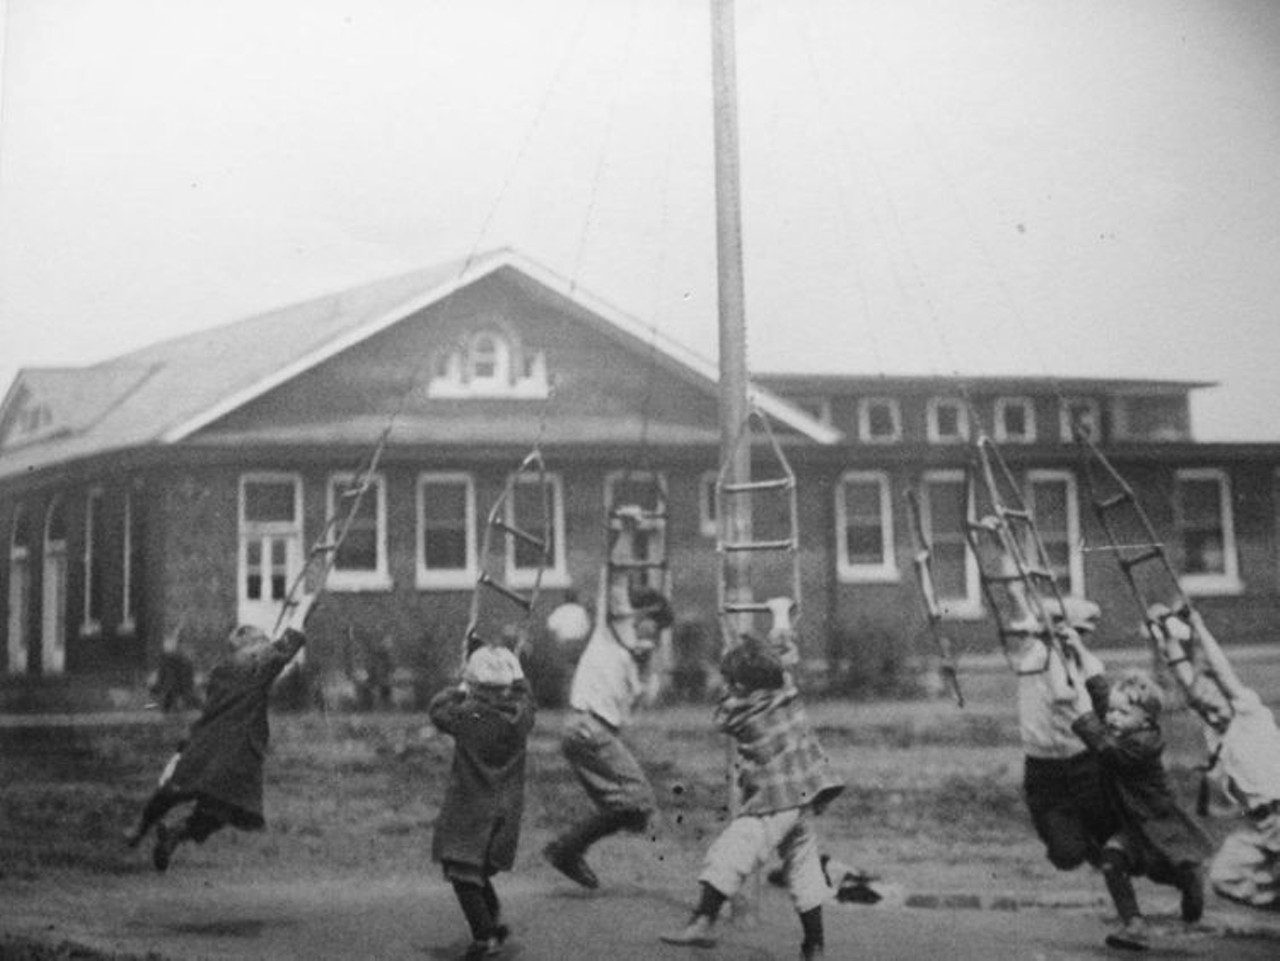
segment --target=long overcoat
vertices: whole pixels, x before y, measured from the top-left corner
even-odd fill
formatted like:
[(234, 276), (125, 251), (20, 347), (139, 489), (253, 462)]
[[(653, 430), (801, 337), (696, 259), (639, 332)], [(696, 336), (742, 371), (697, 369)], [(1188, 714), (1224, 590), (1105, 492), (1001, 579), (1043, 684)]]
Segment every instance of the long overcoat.
[(522, 679), (505, 690), (479, 687), (466, 691), (454, 686), (438, 693), (427, 707), (430, 719), (438, 729), (455, 737), (455, 749), (450, 776), (434, 832), (432, 854), (435, 861), (459, 863), (488, 873), (511, 868), (515, 859), (523, 807), (527, 738), (534, 724), (535, 706), (528, 686)]
[(230, 807), (231, 824), (249, 830), (263, 828), (263, 765), (269, 738), (268, 706), (272, 683), (305, 643), (304, 635), (291, 629), (251, 657), (234, 657), (216, 666), (209, 676), (205, 709), (194, 723), (168, 784), (171, 789), (209, 798)]
[(1090, 750), (1098, 755), (1103, 768), (1104, 787), (1122, 821), (1125, 833), (1141, 862), (1138, 868), (1154, 880), (1168, 880), (1171, 870), (1179, 866), (1204, 862), (1212, 853), (1211, 843), (1203, 830), (1178, 803), (1163, 765), (1164, 742), (1159, 728), (1155, 726), (1121, 734), (1110, 731), (1104, 720), (1110, 687), (1104, 676), (1095, 676), (1086, 681), (1094, 708), (1093, 713), (1082, 715), (1073, 724), (1073, 728)]

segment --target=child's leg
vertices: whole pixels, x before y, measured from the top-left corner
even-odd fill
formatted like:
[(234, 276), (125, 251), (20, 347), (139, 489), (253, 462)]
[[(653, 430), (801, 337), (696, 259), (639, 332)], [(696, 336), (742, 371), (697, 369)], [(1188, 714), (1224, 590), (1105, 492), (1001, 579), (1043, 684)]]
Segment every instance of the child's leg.
[(493, 925), (494, 936), (501, 942), (505, 942), (509, 935), (509, 927), (501, 922), (501, 905), (496, 890), (493, 885), (491, 876), (486, 876), (482, 891)]
[(137, 846), (154, 825), (160, 820), (175, 806), (192, 799), (192, 794), (174, 791), (162, 786), (153, 793), (145, 805), (136, 825), (126, 833), (126, 841), (131, 848)]
[(490, 901), (486, 894), (486, 885), (492, 890), (482, 872), (477, 868), (448, 860), (444, 865), (445, 876), (450, 882), (468, 925), (474, 943), (484, 943), (496, 938), (495, 915), (491, 912)]
[(1105, 941), (1109, 946), (1129, 950), (1145, 950), (1148, 946), (1149, 938), (1145, 920), (1140, 913), (1131, 878), (1133, 864), (1121, 839), (1113, 838), (1103, 847), (1099, 864), (1122, 925), (1121, 930), (1108, 936)]
[(784, 835), (778, 846), (788, 887), (803, 929), (802, 957), (806, 959), (821, 957), (824, 945), (822, 905), (829, 894), (829, 888), (822, 864), (817, 837), (812, 829), (809, 811), (801, 811), (790, 830)]

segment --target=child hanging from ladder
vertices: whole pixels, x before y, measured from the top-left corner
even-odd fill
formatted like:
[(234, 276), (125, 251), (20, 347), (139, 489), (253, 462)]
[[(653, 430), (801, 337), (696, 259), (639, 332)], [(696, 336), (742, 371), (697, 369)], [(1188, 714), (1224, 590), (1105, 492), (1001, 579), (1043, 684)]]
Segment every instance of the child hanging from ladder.
[(737, 773), (741, 804), (734, 818), (708, 850), (700, 880), (700, 898), (687, 927), (661, 937), (667, 943), (699, 947), (715, 946), (715, 921), (723, 904), (737, 894), (745, 881), (777, 851), (783, 860), (783, 875), (803, 930), (802, 957), (808, 961), (822, 957), (824, 942), (822, 904), (830, 894), (812, 821), (844, 789), (810, 727), (795, 687), (771, 643), (746, 634), (723, 655), (720, 670), (728, 688), (714, 712), (717, 727), (736, 741)]
[[(1200, 615), (1193, 609), (1177, 615), (1167, 605), (1155, 604), (1147, 612), (1148, 627), (1187, 696), (1190, 705), (1202, 719), (1211, 761), (1205, 777), (1232, 806), (1245, 814), (1245, 823), (1226, 837), (1210, 864), (1209, 880), (1214, 890), (1224, 897), (1253, 907), (1280, 909), (1280, 734), (1274, 714), (1264, 705), (1256, 692), (1242, 683)], [(1191, 656), (1197, 638), (1201, 658)]]
[(1198, 922), (1204, 910), (1203, 868), (1212, 847), (1201, 828), (1178, 804), (1163, 764), (1164, 743), (1159, 722), (1164, 703), (1160, 690), (1148, 673), (1129, 670), (1113, 685), (1105, 677), (1101, 660), (1085, 649), (1074, 632), (1064, 632), (1061, 640), (1069, 655), (1079, 663), (1093, 709), (1082, 707), (1072, 727), (1102, 764), (1104, 788), (1120, 818), (1120, 828), (1106, 841), (1101, 858), (1102, 872), (1122, 923), (1121, 931), (1106, 938), (1109, 946), (1138, 950), (1146, 949), (1150, 937), (1139, 907), (1130, 877), (1145, 876), (1155, 882), (1176, 887), (1181, 892), (1181, 913), (1185, 922)]
[[(642, 768), (620, 735), (647, 690), (646, 674), (661, 631), (674, 621), (670, 604), (660, 592), (652, 589), (631, 590), (629, 569), (622, 563), (608, 565), (602, 580), (602, 599), (595, 627), (574, 672), (569, 701), (571, 710), (561, 744), (562, 752), (597, 811), (553, 840), (543, 849), (543, 857), (562, 874), (585, 888), (598, 888), (599, 880), (584, 858), (593, 843), (620, 831), (643, 832), (656, 808), (653, 790)], [(611, 550), (614, 561), (623, 562), (633, 560), (635, 532), (642, 516), (639, 507), (616, 509), (617, 527)]]
[[(306, 637), (300, 632), (313, 608), (316, 594), (304, 595), (287, 612), (282, 635), (273, 641), (259, 628), (241, 625), (228, 636), (228, 657), (210, 672), (205, 706), (190, 730), (188, 740), (166, 769), (158, 787), (144, 807), (137, 825), (125, 833), (128, 846), (136, 847), (154, 825), (157, 833), (152, 858), (156, 871), (166, 871), (176, 847), (187, 840), (200, 844), (227, 824), (242, 830), (261, 830), (265, 825), (263, 813), (263, 764), (269, 737), (268, 705), (273, 682), (304, 647)], [(170, 829), (162, 819), (173, 807), (195, 801), (194, 807), (180, 828)]]
[(433, 858), (441, 863), (470, 928), (472, 940), (463, 961), (496, 956), (509, 936), (509, 929), (501, 920), (500, 902), (490, 878), (499, 871), (512, 869), (517, 848), (523, 807), (527, 739), (534, 723), (535, 705), (516, 655), (503, 646), (479, 646), (467, 659), (461, 683), (437, 693), (427, 709), (435, 728), (454, 737), (455, 752), (445, 796), (433, 834)]

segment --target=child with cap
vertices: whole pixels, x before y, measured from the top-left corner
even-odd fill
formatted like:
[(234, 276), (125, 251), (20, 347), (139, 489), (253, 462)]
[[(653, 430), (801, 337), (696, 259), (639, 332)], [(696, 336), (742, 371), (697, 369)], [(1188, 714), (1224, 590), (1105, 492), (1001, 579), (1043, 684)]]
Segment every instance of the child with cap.
[[(178, 755), (171, 760), (136, 825), (125, 834), (129, 847), (137, 847), (153, 825), (157, 828), (152, 858), (156, 871), (166, 871), (176, 847), (187, 840), (200, 844), (226, 825), (250, 831), (263, 829), (263, 767), (270, 734), (268, 712), (272, 684), (306, 644), (301, 629), (313, 608), (315, 595), (307, 595), (291, 607), (282, 635), (273, 641), (257, 627), (240, 625), (228, 637), (228, 657), (209, 674), (205, 705)], [(183, 824), (175, 830), (168, 827), (162, 819), (173, 807), (193, 800), (196, 804)]]
[(1146, 949), (1149, 939), (1146, 923), (1139, 910), (1131, 878), (1144, 875), (1157, 883), (1175, 886), (1181, 893), (1181, 915), (1186, 922), (1197, 922), (1204, 911), (1203, 864), (1212, 849), (1202, 829), (1178, 804), (1163, 764), (1164, 743), (1159, 721), (1163, 706), (1162, 692), (1147, 673), (1137, 670), (1126, 671), (1114, 685), (1104, 675), (1101, 661), (1085, 649), (1071, 632), (1063, 636), (1063, 643), (1080, 664), (1093, 710), (1082, 707), (1072, 727), (1102, 765), (1104, 787), (1121, 821), (1118, 830), (1106, 841), (1101, 857), (1102, 872), (1123, 926), (1121, 931), (1106, 938), (1108, 946), (1138, 950)]
[(811, 729), (789, 676), (768, 643), (746, 633), (722, 658), (721, 672), (728, 688), (714, 712), (717, 727), (734, 739), (737, 747), (737, 773), (741, 802), (734, 818), (708, 850), (700, 878), (700, 899), (686, 928), (661, 937), (665, 943), (709, 948), (715, 944), (714, 927), (721, 906), (738, 892), (745, 880), (777, 850), (783, 861), (783, 876), (803, 928), (802, 958), (808, 961), (822, 957), (824, 944), (822, 905), (830, 893), (823, 870), (812, 820), (844, 789)]
[(512, 869), (517, 848), (523, 805), (527, 740), (534, 723), (535, 705), (515, 653), (503, 647), (480, 646), (468, 657), (461, 682), (436, 694), (427, 710), (434, 727), (454, 737), (455, 753), (433, 839), (432, 858), (441, 863), (471, 930), (472, 942), (462, 958), (467, 961), (498, 955), (509, 934), (491, 878), (499, 871)]
[[(1206, 778), (1230, 804), (1231, 811), (1243, 811), (1246, 820), (1226, 837), (1210, 864), (1208, 881), (1219, 895), (1253, 907), (1280, 908), (1280, 733), (1273, 712), (1264, 705), (1256, 691), (1245, 685), (1228, 662), (1218, 642), (1196, 610), (1177, 615), (1164, 604), (1156, 604), (1147, 611), (1148, 627), (1186, 694), (1189, 703), (1203, 721), (1210, 760)], [(1190, 649), (1198, 637), (1200, 658), (1194, 658)]]

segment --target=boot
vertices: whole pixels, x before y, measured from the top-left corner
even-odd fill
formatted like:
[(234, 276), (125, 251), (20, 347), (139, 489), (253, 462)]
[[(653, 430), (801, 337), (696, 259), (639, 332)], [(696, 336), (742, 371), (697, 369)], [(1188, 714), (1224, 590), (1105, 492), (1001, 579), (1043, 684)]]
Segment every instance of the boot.
[(711, 948), (715, 946), (717, 940), (714, 934), (714, 921), (705, 915), (694, 914), (685, 929), (660, 935), (660, 941), (669, 944), (703, 948)]
[(1124, 921), (1120, 930), (1108, 936), (1105, 940), (1107, 946), (1124, 950), (1139, 951), (1146, 951), (1150, 946), (1150, 932), (1146, 921), (1140, 914)]
[(179, 837), (162, 822), (157, 825), (155, 831), (156, 837), (152, 855), (152, 859), (155, 870), (162, 873), (167, 871), (173, 853), (179, 842)]
[(1184, 868), (1179, 871), (1177, 886), (1181, 893), (1181, 918), (1188, 923), (1196, 923), (1202, 918), (1205, 905), (1205, 884), (1204, 869), (1198, 865)]
[(543, 857), (558, 871), (585, 888), (594, 889), (599, 888), (599, 879), (585, 861), (584, 856), (587, 849), (597, 841), (625, 828), (635, 830), (638, 823), (641, 827), (648, 816), (638, 812), (601, 811), (592, 815), (563, 835), (549, 843), (543, 850)]

